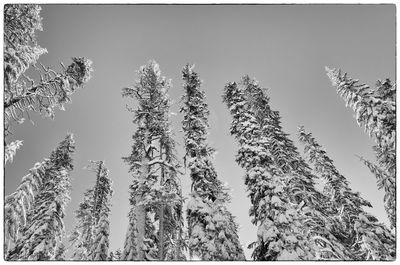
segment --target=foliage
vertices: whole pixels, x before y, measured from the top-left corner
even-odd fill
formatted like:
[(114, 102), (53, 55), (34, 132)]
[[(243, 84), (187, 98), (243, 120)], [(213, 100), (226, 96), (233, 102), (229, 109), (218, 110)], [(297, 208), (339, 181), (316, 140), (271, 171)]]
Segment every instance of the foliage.
[(185, 246), (183, 239), (183, 225), (182, 208), (183, 200), (178, 173), (179, 166), (175, 154), (175, 141), (173, 140), (169, 118), (170, 101), (167, 94), (172, 82), (162, 76), (158, 65), (155, 61), (151, 61), (146, 65), (141, 67), (137, 73), (139, 78), (133, 87), (124, 88), (121, 95), (137, 100), (139, 106), (135, 109), (128, 108), (134, 115), (133, 121), (138, 127), (133, 137), (134, 143), (130, 156), (123, 158), (130, 167), (133, 179), (130, 189), (131, 196), (130, 201), (131, 205), (130, 218), (122, 259), (127, 260), (171, 260), (169, 259), (180, 260), (184, 259), (183, 250)]
[(386, 227), (382, 224), (377, 222), (377, 219), (363, 210), (365, 206), (372, 207), (370, 203), (361, 197), (358, 192), (353, 192), (344, 176), (340, 174), (329, 157), (319, 144), (315, 140), (310, 133), (306, 133), (303, 127), (299, 127), (299, 141), (304, 144), (304, 151), (309, 158), (310, 163), (312, 163), (316, 172), (327, 181), (325, 190), (330, 198), (331, 208), (334, 212), (335, 225), (331, 228), (336, 237), (341, 239), (342, 244), (346, 246), (346, 248), (351, 249), (353, 259), (358, 260), (392, 260), (395, 256), (395, 242), (394, 237)]
[(84, 57), (73, 57), (72, 62), (67, 68), (64, 67), (63, 71), (59, 73), (42, 65), (40, 71), (40, 81), (38, 82), (26, 76), (21, 80), (5, 90), (5, 101), (4, 105), (5, 113), (5, 118), (7, 122), (13, 120), (21, 122), (25, 112), (31, 111), (41, 113), (54, 119), (54, 111), (56, 107), (64, 111), (64, 104), (71, 101), (71, 95), (78, 89), (82, 87), (90, 78), (91, 66), (92, 62)]
[[(391, 185), (394, 185), (395, 181), (396, 153), (395, 141), (396, 137), (396, 104), (395, 99), (396, 91), (395, 87), (388, 78), (384, 81), (378, 80), (374, 89), (365, 84), (359, 84), (359, 81), (348, 77), (346, 73), (342, 74), (340, 70), (334, 69), (330, 69), (326, 67), (327, 74), (336, 88), (337, 93), (345, 100), (347, 106), (351, 108), (356, 114), (356, 120), (359, 126), (363, 128), (376, 143), (373, 147), (377, 159), (378, 165), (372, 165), (371, 162), (364, 162), (382, 185), (378, 184), (380, 188), (384, 188), (385, 194), (384, 202), (387, 214), (391, 223), (391, 227), (394, 228), (396, 223), (395, 212), (395, 188)], [(382, 174), (379, 172), (384, 172), (387, 177), (387, 181), (382, 182), (381, 178)]]
[(35, 64), (39, 56), (47, 52), (47, 50), (42, 48), (37, 44), (36, 35), (36, 31), (42, 31), (42, 19), (40, 16), (41, 7), (38, 5), (28, 4), (24, 5), (18, 4), (8, 4), (4, 6), (4, 60), (5, 96), (7, 96), (7, 92), (12, 90), (13, 86), (21, 75), (27, 70), (30, 65)]
[(46, 160), (40, 163), (36, 163), (34, 167), (30, 169), (28, 174), (22, 178), (22, 181), (15, 192), (5, 197), (4, 216), (5, 235), (7, 243), (6, 250), (7, 252), (9, 250), (11, 245), (14, 244), (21, 235), (20, 232), (26, 226), (28, 212), (32, 209), (36, 196), (40, 192), (45, 176), (45, 171), (50, 167), (50, 160)]
[(187, 210), (187, 214), (189, 237), (189, 243), (188, 245), (191, 257), (194, 255), (204, 260), (245, 260), (243, 250), (238, 237), (238, 227), (233, 218), (226, 205), (230, 199), (226, 189), (218, 178), (213, 163), (213, 156), (214, 150), (208, 146), (207, 139), (207, 133), (209, 128), (208, 121), (208, 117), (209, 113), (204, 91), (200, 88), (201, 82), (196, 72), (192, 71), (194, 66), (186, 65), (183, 70), (184, 90), (184, 95), (182, 96), (183, 104), (181, 111), (184, 115), (182, 123), (186, 148), (185, 161), (186, 165), (190, 170), (190, 174), (192, 181), (191, 192)]
[(71, 183), (69, 175), (73, 168), (71, 156), (75, 148), (72, 134), (69, 134), (50, 155), (47, 166), (44, 171), (43, 177), (32, 206), (27, 214), (26, 223), (22, 230), (21, 235), (17, 240), (15, 246), (7, 255), (7, 260), (53, 260), (56, 254), (56, 249), (61, 240), (64, 233), (64, 227), (63, 218), (65, 214), (65, 208), (70, 199), (69, 195), (71, 187)]
[(239, 142), (239, 148), (236, 160), (246, 171), (245, 183), (252, 203), (250, 214), (253, 223), (258, 226), (257, 240), (248, 246), (254, 249), (252, 256), (255, 260), (274, 260), (287, 259), (291, 260), (300, 259), (304, 260), (313, 259), (343, 259), (348, 256), (347, 251), (329, 231), (325, 226), (329, 226), (330, 221), (327, 217), (326, 198), (314, 189), (314, 176), (310, 173), (308, 165), (302, 160), (293, 144), (280, 127), (279, 112), (271, 110), (265, 90), (260, 87), (256, 81), (244, 76), (240, 82), (229, 83), (225, 86), (224, 97), (233, 119), (230, 131)]
[(60, 261), (64, 261), (65, 259), (65, 255), (66, 249), (65, 245), (61, 242), (57, 247), (56, 252), (54, 259), (55, 260)]
[[(13, 122), (23, 123), (25, 114), (30, 118), (29, 112), (35, 112), (54, 118), (55, 107), (64, 110), (64, 104), (71, 101), (71, 95), (78, 89), (83, 87), (86, 82), (90, 79), (91, 66), (92, 62), (84, 57), (73, 57), (70, 65), (66, 67), (62, 64), (63, 70), (59, 72), (44, 66), (40, 63), (40, 68), (36, 66), (38, 60), (41, 55), (48, 51), (37, 44), (37, 39), (36, 32), (42, 30), (42, 19), (40, 15), (41, 6), (32, 4), (8, 4), (4, 6), (4, 116), (5, 138), (5, 142), (7, 153), (7, 161), (12, 161), (16, 149), (21, 146), (21, 141), (17, 141), (7, 144), (8, 138), (12, 132)], [(36, 74), (40, 80), (36, 80), (25, 74), (30, 66), (34, 66), (31, 72)]]
[(109, 176), (109, 171), (104, 164), (104, 161), (89, 161), (89, 165), (85, 168), (96, 173), (96, 182), (93, 188), (86, 190), (83, 200), (79, 205), (79, 209), (75, 212), (75, 216), (77, 223), (73, 231), (70, 236), (69, 241), (75, 246), (71, 258), (75, 260), (107, 260), (109, 244), (109, 218), (112, 193), (112, 182)]

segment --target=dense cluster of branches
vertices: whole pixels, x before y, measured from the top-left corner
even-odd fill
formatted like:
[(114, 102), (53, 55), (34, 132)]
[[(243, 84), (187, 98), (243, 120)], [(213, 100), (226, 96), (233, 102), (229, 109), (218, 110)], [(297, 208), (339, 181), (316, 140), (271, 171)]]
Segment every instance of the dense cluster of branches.
[[(395, 256), (395, 239), (390, 230), (373, 216), (365, 212), (362, 206), (372, 206), (357, 193), (353, 192), (344, 176), (339, 173), (327, 155), (309, 134), (300, 128), (299, 133), (300, 141), (305, 144), (305, 151), (313, 168), (327, 183), (322, 194), (314, 188), (317, 176), (311, 174), (310, 167), (301, 157), (293, 144), (281, 129), (279, 112), (272, 110), (269, 105), (269, 98), (265, 89), (261, 88), (256, 80), (244, 76), (239, 83), (233, 82), (226, 85), (223, 98), (232, 114), (231, 133), (238, 140), (239, 148), (236, 160), (246, 173), (245, 180), (252, 205), (250, 211), (253, 223), (258, 226), (257, 240), (248, 246), (254, 248), (252, 256), (254, 260), (296, 260), (324, 259), (349, 260), (393, 260)], [(389, 138), (383, 141), (391, 144), (392, 131), (388, 130)], [(394, 181), (390, 187), (394, 190)], [(394, 205), (389, 209), (395, 211)]]
[(338, 93), (345, 101), (347, 106), (351, 108), (356, 114), (356, 120), (359, 126), (363, 128), (376, 143), (373, 147), (376, 157), (377, 165), (361, 157), (360, 159), (371, 171), (376, 176), (379, 189), (384, 189), (385, 194), (384, 198), (385, 208), (392, 228), (396, 227), (396, 190), (395, 186), (396, 166), (396, 88), (389, 79), (383, 81), (378, 80), (374, 89), (365, 84), (360, 84), (358, 80), (349, 78), (346, 73), (342, 74), (340, 70), (326, 68), (327, 73)]
[(184, 84), (184, 95), (182, 96), (183, 104), (181, 111), (184, 115), (182, 123), (183, 131), (185, 135), (184, 139), (186, 152), (185, 159), (186, 166), (190, 169), (190, 175), (192, 182), (187, 211), (188, 233), (188, 244), (190, 256), (194, 255), (198, 257), (202, 260), (245, 260), (244, 253), (238, 237), (238, 226), (229, 210), (227, 208), (227, 204), (230, 200), (230, 196), (227, 189), (217, 177), (217, 173), (213, 164), (213, 157), (214, 149), (208, 146), (207, 140), (207, 136), (209, 128), (208, 119), (209, 112), (206, 100), (205, 93), (201, 88), (201, 81), (191, 65), (186, 65), (182, 72)]
[[(37, 67), (37, 62), (40, 56), (48, 51), (37, 44), (36, 31), (42, 30), (42, 19), (40, 15), (41, 6), (29, 4), (25, 5), (21, 4), (7, 4), (4, 9), (4, 119), (6, 151), (6, 162), (11, 161), (17, 149), (22, 145), (22, 141), (17, 140), (8, 144), (10, 134), (12, 134), (11, 128), (15, 122), (22, 123), (26, 114), (30, 118), (29, 112), (36, 112), (52, 118), (54, 118), (55, 110), (57, 108), (64, 110), (64, 104), (71, 101), (71, 95), (77, 90), (85, 85), (90, 78), (90, 74), (92, 70), (91, 66), (92, 62), (84, 57), (73, 57), (70, 65), (66, 67), (61, 63), (62, 71), (60, 72), (45, 66), (40, 63)], [(38, 78), (33, 78), (27, 75), (28, 67)]]

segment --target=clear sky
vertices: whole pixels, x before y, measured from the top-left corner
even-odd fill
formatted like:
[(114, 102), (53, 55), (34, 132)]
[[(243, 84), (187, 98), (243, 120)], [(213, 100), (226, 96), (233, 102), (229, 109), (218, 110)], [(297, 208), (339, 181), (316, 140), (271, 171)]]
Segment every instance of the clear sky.
[[(43, 31), (38, 34), (38, 43), (49, 51), (40, 58), (40, 62), (58, 69), (60, 60), (69, 65), (71, 56), (85, 56), (93, 61), (94, 75), (85, 88), (74, 94), (65, 111), (57, 111), (55, 121), (32, 115), (33, 124), (28, 121), (14, 127), (14, 139), (24, 140), (24, 144), (12, 164), (8, 164), (5, 173), (5, 195), (14, 192), (21, 179), (35, 163), (47, 157), (68, 132), (74, 133), (77, 147), (74, 159), (75, 168), (72, 174), (72, 199), (67, 209), (66, 228), (69, 233), (74, 224), (73, 214), (82, 198), (83, 192), (95, 184), (95, 173), (83, 169), (88, 160), (104, 160), (110, 170), (114, 191), (111, 219), (111, 251), (123, 246), (127, 226), (129, 175), (128, 168), (120, 158), (130, 153), (132, 143), (131, 137), (135, 130), (131, 114), (126, 109), (126, 104), (133, 106), (134, 102), (121, 96), (121, 88), (132, 85), (137, 76), (134, 72), (153, 58), (159, 63), (162, 73), (174, 83), (169, 94), (174, 101), (172, 121), (181, 158), (183, 142), (180, 123), (183, 116), (178, 113), (182, 92), (181, 70), (186, 63), (194, 63), (203, 83), (211, 113), (210, 143), (218, 152), (215, 163), (219, 177), (231, 187), (233, 199), (230, 208), (240, 224), (239, 237), (244, 246), (256, 239), (256, 229), (251, 223), (248, 214), (250, 201), (245, 192), (244, 171), (234, 163), (237, 145), (229, 133), (231, 117), (221, 98), (224, 85), (228, 82), (238, 80), (245, 74), (255, 77), (261, 85), (270, 89), (271, 106), (280, 112), (284, 129), (297, 144), (295, 133), (298, 125), (304, 125), (325, 148), (339, 170), (350, 182), (353, 189), (370, 201), (375, 208), (369, 210), (388, 225), (383, 205), (383, 192), (377, 190), (375, 177), (358, 160), (355, 154), (374, 160), (372, 149), (373, 142), (356, 123), (351, 110), (346, 108), (343, 101), (336, 93), (324, 71), (325, 66), (340, 67), (352, 77), (373, 86), (376, 79), (395, 78), (395, 5), (220, 5), (162, 5), (42, 5)], [(190, 183), (187, 174), (181, 177), (185, 194), (189, 193)], [(251, 250), (246, 250), (246, 257), (250, 258)]]

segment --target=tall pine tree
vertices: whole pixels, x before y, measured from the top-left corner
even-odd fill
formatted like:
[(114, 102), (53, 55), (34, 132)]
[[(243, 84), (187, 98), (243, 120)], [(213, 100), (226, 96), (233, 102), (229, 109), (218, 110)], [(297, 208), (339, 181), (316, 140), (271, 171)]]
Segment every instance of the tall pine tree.
[(318, 205), (324, 205), (325, 197), (314, 189), (314, 176), (310, 173), (307, 165), (299, 156), (295, 147), (282, 130), (279, 123), (279, 112), (270, 110), (269, 99), (256, 81), (244, 76), (240, 83), (230, 83), (225, 87), (224, 100), (227, 104), (233, 118), (231, 126), (231, 134), (235, 136), (239, 143), (239, 150), (236, 160), (246, 171), (245, 183), (249, 192), (252, 205), (250, 212), (254, 224), (258, 226), (257, 240), (248, 247), (255, 247), (252, 256), (254, 260), (305, 259), (342, 259), (349, 255), (346, 250), (325, 226), (331, 221), (325, 215), (325, 209)]
[(180, 111), (185, 115), (182, 122), (185, 138), (185, 146), (186, 150), (185, 159), (186, 166), (190, 169), (190, 174), (192, 182), (191, 188), (191, 192), (188, 204), (187, 214), (189, 237), (188, 247), (191, 256), (195, 255), (204, 260), (245, 260), (243, 250), (238, 237), (237, 225), (232, 215), (227, 208), (227, 204), (230, 199), (228, 192), (221, 182), (218, 178), (213, 163), (213, 156), (214, 150), (208, 146), (207, 137), (209, 127), (208, 120), (209, 111), (206, 101), (205, 93), (201, 88), (201, 81), (191, 65), (186, 65), (182, 71), (184, 84), (183, 106)]
[(181, 260), (185, 258), (183, 254), (184, 243), (182, 208), (183, 200), (179, 177), (179, 167), (175, 152), (175, 141), (173, 140), (169, 118), (170, 101), (167, 94), (172, 82), (162, 76), (158, 65), (155, 61), (151, 61), (146, 65), (141, 67), (137, 74), (139, 78), (135, 83), (134, 87), (124, 88), (122, 95), (137, 100), (138, 104), (137, 109), (128, 108), (134, 115), (134, 122), (137, 126), (137, 130), (133, 136), (134, 143), (130, 156), (123, 158), (130, 167), (133, 179), (130, 189), (130, 197), (131, 209), (129, 215), (129, 223), (122, 255), (122, 260)]
[(21, 235), (21, 231), (26, 225), (28, 212), (32, 209), (35, 199), (40, 192), (43, 186), (46, 172), (46, 170), (52, 166), (49, 159), (45, 159), (42, 163), (36, 163), (32, 169), (30, 169), (28, 174), (22, 178), (22, 181), (15, 192), (5, 197), (4, 208), (4, 226), (6, 243), (5, 248), (5, 254), (12, 247)]
[(61, 240), (64, 233), (64, 224), (63, 220), (65, 213), (65, 208), (70, 199), (69, 195), (71, 187), (71, 183), (69, 175), (73, 168), (71, 156), (75, 148), (72, 134), (69, 134), (51, 154), (38, 192), (33, 204), (27, 216), (26, 224), (23, 228), (21, 234), (14, 247), (8, 254), (7, 260), (51, 260), (55, 258), (57, 247), (61, 244)]
[(41, 8), (39, 5), (29, 4), (8, 4), (4, 6), (4, 68), (5, 94), (5, 100), (13, 92), (15, 92), (15, 84), (21, 75), (27, 70), (29, 66), (35, 64), (41, 54), (42, 55), (48, 51), (37, 44), (36, 32), (42, 30), (42, 19), (40, 15)]
[(89, 165), (85, 168), (96, 173), (96, 182), (93, 188), (87, 190), (84, 194), (84, 198), (75, 214), (77, 221), (77, 223), (70, 237), (70, 241), (75, 247), (71, 258), (77, 260), (107, 260), (109, 245), (109, 217), (111, 204), (112, 190), (112, 182), (109, 176), (109, 171), (104, 164), (104, 161), (89, 161)]
[[(4, 79), (4, 98), (5, 102), (9, 100), (13, 94), (17, 94), (23, 88), (17, 82), (21, 75), (27, 70), (30, 65), (35, 64), (39, 56), (47, 52), (47, 50), (39, 46), (36, 39), (36, 31), (42, 30), (42, 19), (40, 15), (41, 7), (38, 5), (26, 4), (28, 5), (14, 4), (9, 4), (4, 6)], [(22, 146), (22, 141), (17, 140), (6, 145), (6, 161), (12, 162), (12, 158), (15, 154), (16, 150)], [(7, 120), (5, 120), (5, 137), (9, 135), (10, 127), (11, 126)], [(21, 117), (16, 119), (21, 121)]]
[(365, 84), (360, 84), (359, 81), (348, 77), (347, 73), (343, 74), (337, 69), (330, 69), (326, 67), (327, 74), (331, 81), (337, 92), (344, 100), (347, 106), (351, 108), (356, 114), (356, 120), (359, 126), (363, 128), (376, 143), (373, 147), (378, 164), (376, 165), (362, 158), (361, 159), (376, 177), (378, 182), (378, 187), (384, 189), (385, 193), (384, 199), (385, 207), (392, 228), (396, 227), (396, 200), (395, 187), (396, 183), (395, 179), (396, 171), (396, 104), (395, 100), (396, 94), (396, 89), (388, 78), (384, 81), (378, 80), (374, 89)]
[(370, 203), (361, 197), (360, 193), (352, 191), (347, 180), (337, 169), (333, 164), (333, 162), (319, 144), (315, 140), (310, 133), (306, 133), (303, 127), (299, 127), (299, 141), (304, 144), (304, 151), (313, 165), (315, 170), (326, 182), (324, 190), (330, 198), (331, 205), (331, 209), (335, 211), (335, 223), (332, 230), (336, 237), (341, 239), (341, 241), (353, 254), (352, 258), (356, 260), (392, 260), (395, 256), (395, 241), (394, 237), (389, 230), (383, 224), (378, 222), (377, 218), (364, 211), (362, 207), (373, 207)]
[[(36, 33), (42, 30), (42, 19), (40, 15), (41, 8), (39, 5), (27, 4), (8, 4), (4, 6), (4, 108), (6, 155), (7, 153), (6, 161), (12, 162), (12, 158), (15, 154), (16, 150), (21, 147), (22, 141), (17, 140), (12, 142), (8, 139), (12, 129), (11, 128), (15, 121), (21, 123), (23, 123), (25, 114), (30, 118), (29, 112), (35, 112), (54, 118), (55, 107), (64, 110), (64, 104), (71, 101), (71, 96), (77, 89), (82, 88), (90, 78), (91, 66), (91, 61), (83, 57), (73, 57), (70, 65), (66, 67), (61, 63), (63, 70), (59, 72), (44, 66), (36, 67), (37, 62), (40, 56), (48, 51), (38, 45)], [(30, 71), (40, 78), (31, 78), (25, 73), (31, 65), (36, 66)]]
[(69, 237), (69, 242), (74, 248), (70, 258), (73, 260), (88, 260), (88, 254), (91, 244), (93, 233), (93, 219), (92, 215), (93, 199), (93, 189), (89, 189), (85, 191), (83, 201), (80, 203), (78, 208), (75, 213), (76, 224), (73, 231)]

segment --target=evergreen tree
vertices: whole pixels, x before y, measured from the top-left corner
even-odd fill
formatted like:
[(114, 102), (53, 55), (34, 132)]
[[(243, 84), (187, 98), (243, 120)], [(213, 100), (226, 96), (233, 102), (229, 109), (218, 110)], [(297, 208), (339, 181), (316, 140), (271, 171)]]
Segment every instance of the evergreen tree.
[(93, 227), (92, 206), (93, 208), (93, 189), (88, 189), (84, 194), (84, 199), (79, 205), (78, 210), (75, 211), (75, 215), (76, 223), (75, 227), (69, 238), (70, 242), (74, 247), (71, 257), (72, 260), (88, 260), (88, 253), (91, 246), (91, 241), (93, 233), (92, 229)]
[(41, 8), (39, 5), (27, 4), (8, 4), (4, 6), (4, 71), (5, 93), (5, 100), (12, 92), (16, 92), (14, 86), (19, 77), (25, 72), (30, 65), (35, 64), (39, 56), (47, 52), (48, 51), (37, 44), (36, 31), (42, 31), (42, 19), (40, 15)]
[(190, 171), (190, 175), (192, 180), (192, 185), (187, 212), (187, 218), (189, 226), (189, 243), (188, 245), (191, 257), (193, 254), (204, 260), (245, 260), (243, 250), (240, 244), (237, 232), (238, 227), (226, 205), (230, 199), (229, 195), (218, 178), (212, 161), (214, 150), (207, 145), (207, 133), (209, 128), (208, 119), (209, 113), (204, 91), (200, 88), (201, 81), (191, 65), (186, 65), (183, 70), (184, 90), (183, 100), (184, 104), (180, 111), (185, 115), (182, 123), (185, 136), (185, 145), (186, 151), (185, 160)]
[(314, 164), (314, 168), (326, 181), (326, 186), (325, 190), (330, 198), (331, 203), (331, 207), (335, 212), (335, 224), (332, 229), (336, 237), (341, 239), (341, 241), (346, 247), (352, 251), (354, 260), (392, 260), (395, 256), (395, 239), (388, 229), (373, 216), (362, 209), (366, 206), (373, 207), (370, 203), (361, 197), (358, 192), (353, 192), (344, 176), (340, 174), (329, 157), (319, 144), (315, 140), (310, 133), (306, 133), (303, 127), (299, 127), (299, 141), (304, 144), (304, 152), (308, 155), (310, 163)]
[(95, 233), (94, 234), (93, 243), (91, 251), (91, 258), (92, 260), (103, 261), (107, 260), (108, 251), (109, 247), (109, 235), (110, 231), (109, 224), (109, 219), (110, 205), (104, 205), (109, 209), (104, 209), (100, 212), (100, 216), (99, 221), (96, 226), (94, 231)]
[(73, 168), (71, 154), (75, 151), (74, 142), (72, 134), (69, 134), (50, 155), (48, 165), (45, 171), (39, 191), (27, 216), (27, 221), (21, 233), (22, 236), (18, 239), (15, 246), (8, 254), (7, 260), (50, 260), (55, 258), (57, 245), (61, 243), (61, 240), (64, 233), (64, 227), (63, 218), (65, 214), (65, 208), (70, 199), (69, 195), (71, 187), (71, 183), (69, 175)]
[(109, 246), (109, 218), (111, 203), (111, 198), (113, 192), (111, 188), (112, 183), (108, 176), (109, 172), (107, 168), (104, 165), (103, 161), (90, 161), (89, 168), (96, 172), (97, 176), (96, 185), (94, 191), (94, 203), (92, 213), (94, 220), (94, 234), (93, 241), (90, 254), (91, 256), (91, 260), (101, 260), (105, 261), (107, 258)]
[[(55, 109), (56, 108), (64, 109), (64, 104), (71, 101), (71, 95), (78, 89), (82, 87), (90, 79), (91, 65), (91, 61), (82, 57), (73, 57), (72, 62), (67, 68), (62, 64), (63, 69), (61, 73), (40, 64), (40, 68), (36, 66), (37, 61), (41, 55), (48, 51), (37, 44), (36, 32), (42, 30), (42, 19), (40, 15), (41, 7), (37, 5), (29, 4), (8, 4), (4, 6), (4, 100), (5, 142), (7, 153), (7, 161), (12, 162), (12, 158), (16, 150), (21, 146), (22, 142), (17, 140), (9, 143), (7, 138), (11, 133), (11, 128), (14, 121), (23, 123), (25, 113), (30, 119), (29, 112), (36, 112), (53, 118)], [(25, 74), (26, 70), (33, 65), (34, 67), (33, 72), (40, 78), (39, 82)]]
[(134, 143), (131, 155), (122, 159), (130, 166), (133, 182), (130, 188), (130, 201), (132, 209), (129, 214), (129, 224), (122, 255), (122, 260), (161, 260), (170, 259), (179, 260), (184, 259), (183, 250), (184, 246), (183, 237), (183, 226), (182, 207), (183, 201), (178, 174), (179, 165), (175, 155), (175, 143), (172, 137), (171, 127), (169, 123), (169, 113), (170, 101), (167, 95), (171, 82), (161, 75), (158, 64), (154, 61), (150, 61), (147, 65), (141, 67), (138, 73), (139, 78), (133, 88), (124, 88), (121, 95), (133, 98), (138, 101), (137, 109), (128, 108), (134, 115), (134, 121), (137, 125), (137, 130), (133, 136)]
[(246, 171), (245, 183), (249, 192), (252, 205), (250, 212), (253, 224), (258, 226), (257, 240), (248, 247), (255, 247), (252, 256), (255, 260), (303, 259), (342, 259), (348, 255), (347, 251), (329, 231), (325, 226), (331, 221), (325, 215), (325, 209), (318, 205), (324, 205), (325, 198), (314, 189), (314, 177), (309, 171), (307, 164), (302, 160), (293, 144), (282, 130), (279, 123), (279, 112), (270, 110), (269, 99), (257, 82), (245, 75), (239, 84), (234, 82), (226, 85), (224, 93), (224, 100), (227, 104), (233, 118), (230, 131), (237, 139), (240, 146), (236, 160)]
[(325, 68), (330, 79), (331, 79), (332, 85), (336, 87), (337, 92), (345, 101), (347, 106), (351, 108), (356, 114), (356, 120), (359, 126), (363, 128), (376, 143), (373, 147), (377, 159), (378, 165), (374, 165), (370, 162), (362, 159), (377, 179), (379, 188), (384, 188), (385, 194), (384, 200), (385, 208), (393, 229), (396, 225), (395, 214), (396, 208), (395, 183), (396, 148), (395, 144), (396, 134), (396, 104), (395, 100), (396, 90), (389, 79), (382, 81), (378, 80), (374, 90), (365, 84), (359, 84), (359, 81), (349, 78), (346, 73), (342, 75), (341, 70)]
[(84, 194), (84, 198), (75, 214), (77, 220), (77, 224), (69, 240), (75, 247), (74, 251), (72, 254), (72, 259), (81, 260), (106, 260), (108, 255), (109, 241), (109, 218), (112, 193), (112, 182), (109, 177), (109, 171), (105, 166), (103, 161), (89, 161), (89, 164), (86, 168), (96, 173), (96, 182), (93, 189), (88, 189)]
[(32, 209), (35, 199), (42, 188), (46, 172), (46, 170), (52, 166), (49, 160), (47, 159), (40, 163), (36, 163), (26, 176), (24, 176), (21, 183), (15, 192), (5, 197), (4, 210), (4, 227), (6, 241), (5, 252), (6, 254), (21, 235), (21, 231), (26, 225), (28, 212)]
[(40, 71), (40, 81), (38, 82), (24, 75), (25, 80), (18, 82), (9, 90), (5, 89), (5, 95), (4, 112), (6, 122), (14, 121), (23, 121), (24, 112), (33, 111), (43, 114), (52, 118), (54, 117), (54, 109), (57, 107), (64, 111), (64, 104), (71, 101), (71, 95), (78, 89), (82, 87), (90, 78), (91, 66), (92, 62), (84, 57), (72, 57), (72, 63), (67, 67), (63, 67), (63, 71), (59, 73), (42, 65)]
[[(12, 94), (18, 94), (18, 89), (22, 89), (16, 85), (19, 78), (27, 69), (31, 64), (35, 64), (40, 55), (46, 53), (46, 49), (41, 48), (37, 43), (36, 38), (36, 31), (42, 30), (42, 26), (40, 14), (41, 6), (29, 4), (27, 5), (15, 4), (8, 4), (4, 6), (4, 64), (4, 97), (5, 103)], [(5, 145), (6, 153), (6, 162), (8, 161), (12, 162), (12, 159), (17, 149), (21, 148), (22, 141), (17, 140)], [(5, 137), (8, 136), (10, 129), (10, 125), (6, 120), (5, 127)]]

